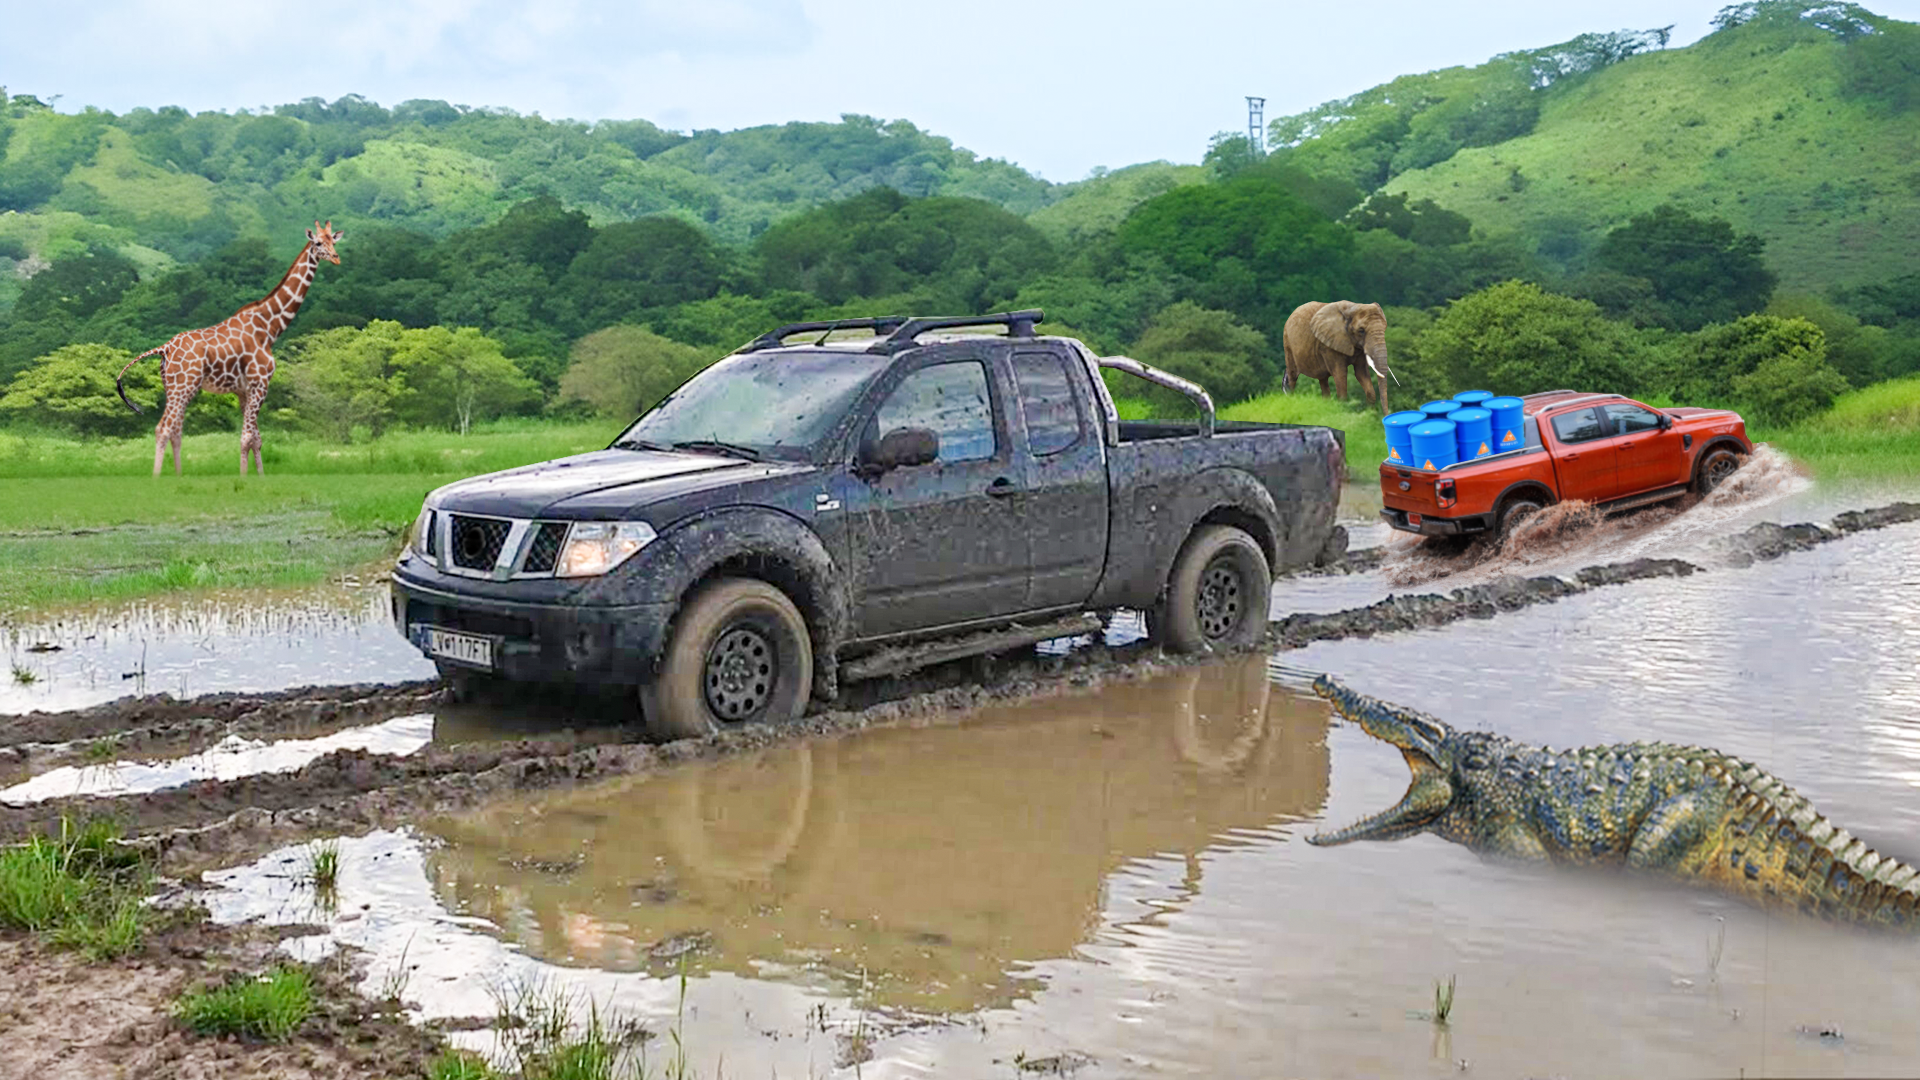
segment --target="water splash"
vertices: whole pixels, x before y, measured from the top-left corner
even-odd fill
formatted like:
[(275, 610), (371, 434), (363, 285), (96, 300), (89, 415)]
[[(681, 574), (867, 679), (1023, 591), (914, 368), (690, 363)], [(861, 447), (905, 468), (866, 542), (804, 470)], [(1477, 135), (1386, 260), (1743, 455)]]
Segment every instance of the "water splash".
[(1738, 470), (1705, 498), (1688, 493), (1679, 500), (1609, 517), (1584, 501), (1571, 500), (1551, 506), (1518, 524), (1503, 540), (1476, 538), (1462, 551), (1449, 552), (1423, 538), (1396, 532), (1382, 567), (1383, 577), (1396, 586), (1418, 585), (1444, 578), (1486, 579), (1514, 574), (1542, 574), (1567, 566), (1650, 557), (1676, 557), (1725, 532), (1732, 521), (1759, 508), (1812, 489), (1813, 481), (1806, 467), (1764, 443), (1742, 461)]

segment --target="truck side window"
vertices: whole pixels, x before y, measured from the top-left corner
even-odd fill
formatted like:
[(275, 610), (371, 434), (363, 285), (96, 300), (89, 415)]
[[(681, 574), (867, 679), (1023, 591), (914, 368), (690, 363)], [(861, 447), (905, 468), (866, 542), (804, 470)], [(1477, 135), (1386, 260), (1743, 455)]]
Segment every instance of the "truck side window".
[(979, 360), (934, 364), (912, 373), (901, 381), (877, 412), (874, 437), (878, 438), (899, 427), (919, 427), (931, 429), (939, 438), (938, 461), (943, 463), (994, 458), (997, 447), (986, 369)]
[(1586, 408), (1553, 417), (1552, 422), (1557, 439), (1564, 444), (1576, 444), (1610, 435), (1611, 431), (1601, 423), (1596, 409)]
[(1076, 402), (1069, 372), (1062, 357), (1045, 352), (1019, 352), (1013, 356), (1013, 367), (1027, 429), (1030, 452), (1037, 457), (1058, 453), (1079, 443), (1082, 432), (1081, 412)]
[(1611, 433), (1621, 435), (1659, 429), (1659, 418), (1657, 414), (1633, 404), (1620, 403), (1603, 406), (1609, 421)]

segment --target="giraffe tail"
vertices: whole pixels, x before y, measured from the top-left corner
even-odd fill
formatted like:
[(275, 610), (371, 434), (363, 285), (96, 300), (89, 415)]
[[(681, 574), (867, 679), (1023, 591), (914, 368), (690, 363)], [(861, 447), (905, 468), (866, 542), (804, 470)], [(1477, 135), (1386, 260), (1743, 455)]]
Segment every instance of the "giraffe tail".
[(126, 373), (135, 364), (146, 357), (163, 353), (165, 346), (160, 346), (148, 350), (133, 358), (122, 370), (116, 380), (116, 388), (122, 400), (134, 413), (138, 414), (144, 411), (136, 404), (129, 399), (124, 390), (123, 381)]

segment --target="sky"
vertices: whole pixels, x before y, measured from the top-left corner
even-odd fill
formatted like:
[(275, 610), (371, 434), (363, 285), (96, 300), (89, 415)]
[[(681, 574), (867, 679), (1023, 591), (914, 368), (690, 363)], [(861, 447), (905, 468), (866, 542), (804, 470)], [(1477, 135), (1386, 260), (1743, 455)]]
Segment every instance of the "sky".
[[(674, 130), (729, 129), (796, 120), (832, 120), (847, 112), (909, 121), (985, 157), (1006, 159), (1056, 182), (1148, 160), (1198, 161), (1215, 132), (1247, 129), (1247, 95), (1263, 96), (1268, 121), (1409, 73), (1483, 61), (1497, 53), (1558, 43), (1584, 32), (1673, 26), (1672, 47), (1704, 37), (1722, 0), (1486, 0), (1474, 4), (1446, 0), (1162, 0), (913, 2), (909, 0), (324, 0), (95, 0), (76, 5), (0, 0), (0, 87), (48, 99), (68, 113), (90, 105), (119, 113), (140, 106), (230, 111), (356, 93), (388, 106), (416, 97), (580, 120), (644, 118)], [(1870, 11), (1920, 22), (1920, 0), (1869, 0)]]

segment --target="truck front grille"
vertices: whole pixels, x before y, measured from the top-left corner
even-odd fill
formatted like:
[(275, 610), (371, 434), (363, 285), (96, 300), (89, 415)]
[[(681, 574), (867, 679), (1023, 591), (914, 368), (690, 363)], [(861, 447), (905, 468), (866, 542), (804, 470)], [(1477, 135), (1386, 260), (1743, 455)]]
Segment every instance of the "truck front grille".
[(503, 545), (512, 527), (510, 522), (502, 519), (461, 515), (451, 514), (449, 545), (449, 555), (454, 565), (467, 570), (489, 571), (494, 568)]
[(547, 522), (538, 524), (522, 568), (524, 574), (546, 574), (554, 570), (569, 527), (565, 522)]

